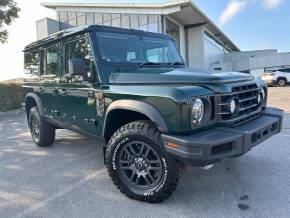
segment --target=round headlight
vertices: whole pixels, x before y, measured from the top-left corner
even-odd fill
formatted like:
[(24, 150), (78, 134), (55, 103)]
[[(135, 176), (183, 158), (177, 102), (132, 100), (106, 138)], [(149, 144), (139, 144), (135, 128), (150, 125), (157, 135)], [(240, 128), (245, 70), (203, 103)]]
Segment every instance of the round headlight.
[(193, 101), (192, 112), (192, 121), (194, 124), (199, 123), (201, 122), (204, 116), (204, 104), (202, 100), (200, 99), (196, 99)]
[(261, 96), (263, 101), (264, 100), (266, 96), (264, 87), (261, 91)]
[(230, 104), (230, 110), (231, 114), (234, 114), (236, 110), (236, 103), (235, 99), (231, 99)]
[(262, 104), (265, 100), (266, 97), (265, 90), (263, 87), (257, 98), (258, 104)]

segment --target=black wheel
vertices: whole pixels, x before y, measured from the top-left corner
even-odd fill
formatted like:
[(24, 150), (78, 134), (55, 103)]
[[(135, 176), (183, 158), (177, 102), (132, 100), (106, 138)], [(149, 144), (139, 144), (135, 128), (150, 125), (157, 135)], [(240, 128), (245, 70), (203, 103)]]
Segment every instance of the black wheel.
[(120, 128), (110, 139), (106, 153), (106, 162), (109, 173), (114, 183), (122, 193), (133, 199), (154, 203), (161, 202), (171, 196), (177, 187), (180, 173), (180, 164), (176, 161), (168, 156), (160, 139), (160, 134), (156, 128), (150, 123), (146, 121), (136, 121)]
[(282, 78), (279, 78), (277, 81), (278, 85), (281, 87), (287, 86), (286, 85), (287, 82), (286, 79)]
[(31, 133), (33, 139), (36, 144), (37, 145), (41, 147), (46, 147), (50, 146), (54, 143), (55, 139), (55, 127), (50, 124), (47, 123), (42, 120), (37, 109), (37, 107), (32, 107), (29, 112), (29, 116), (28, 117), (29, 121), (29, 125)]

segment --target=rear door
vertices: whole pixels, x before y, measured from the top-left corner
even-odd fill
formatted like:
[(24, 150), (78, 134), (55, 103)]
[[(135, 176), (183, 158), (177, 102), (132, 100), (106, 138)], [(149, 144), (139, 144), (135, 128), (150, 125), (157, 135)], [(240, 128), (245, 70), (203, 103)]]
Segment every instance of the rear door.
[[(62, 43), (63, 59), (62, 76), (58, 88), (60, 111), (60, 121), (68, 127), (87, 133), (95, 135), (96, 133), (96, 112), (95, 89), (94, 89), (96, 77), (96, 67), (91, 48), (89, 39), (86, 34), (66, 40)], [(86, 71), (85, 75), (75, 75), (73, 76), (69, 74), (68, 63), (70, 59), (84, 59), (86, 67)]]
[(58, 120), (59, 113), (58, 102), (58, 97), (56, 93), (58, 81), (59, 81), (60, 54), (59, 53), (59, 44), (55, 44), (42, 49), (41, 50), (41, 67), (40, 74), (41, 72), (40, 80), (38, 85), (35, 89), (36, 94), (37, 93), (41, 100), (44, 111), (44, 115), (49, 118), (54, 120)]

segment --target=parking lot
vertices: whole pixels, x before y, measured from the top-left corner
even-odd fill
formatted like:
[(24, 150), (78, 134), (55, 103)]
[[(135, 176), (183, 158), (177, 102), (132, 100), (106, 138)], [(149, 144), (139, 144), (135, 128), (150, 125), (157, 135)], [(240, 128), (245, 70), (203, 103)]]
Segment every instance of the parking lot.
[[(88, 138), (63, 130), (58, 130), (56, 143), (51, 148), (39, 148), (34, 145), (27, 127), (24, 113), (0, 115), (0, 217), (153, 217), (289, 217), (290, 211), (290, 175), (289, 171), (290, 161), (290, 114), (286, 114), (282, 133), (263, 143), (242, 157), (216, 164), (212, 169), (206, 171), (199, 168), (187, 167), (183, 173), (179, 187), (169, 200), (161, 204), (151, 204), (134, 201), (121, 194), (112, 183), (103, 164), (101, 144), (92, 138)], [(280, 88), (270, 88), (269, 105), (280, 105), (286, 109), (290, 107), (289, 91), (283, 97)], [(280, 101), (271, 99), (275, 94), (279, 97)]]

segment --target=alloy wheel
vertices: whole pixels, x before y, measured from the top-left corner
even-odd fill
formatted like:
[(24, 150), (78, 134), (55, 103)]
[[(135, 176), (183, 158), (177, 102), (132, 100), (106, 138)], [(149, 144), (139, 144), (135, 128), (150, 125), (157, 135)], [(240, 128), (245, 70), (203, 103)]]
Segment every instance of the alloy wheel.
[(133, 141), (128, 143), (121, 149), (119, 158), (120, 168), (123, 175), (126, 179), (132, 185), (138, 188), (145, 189), (149, 189), (155, 186), (160, 182), (162, 175), (162, 163), (160, 158), (156, 151), (151, 146), (144, 142), (138, 141)]

